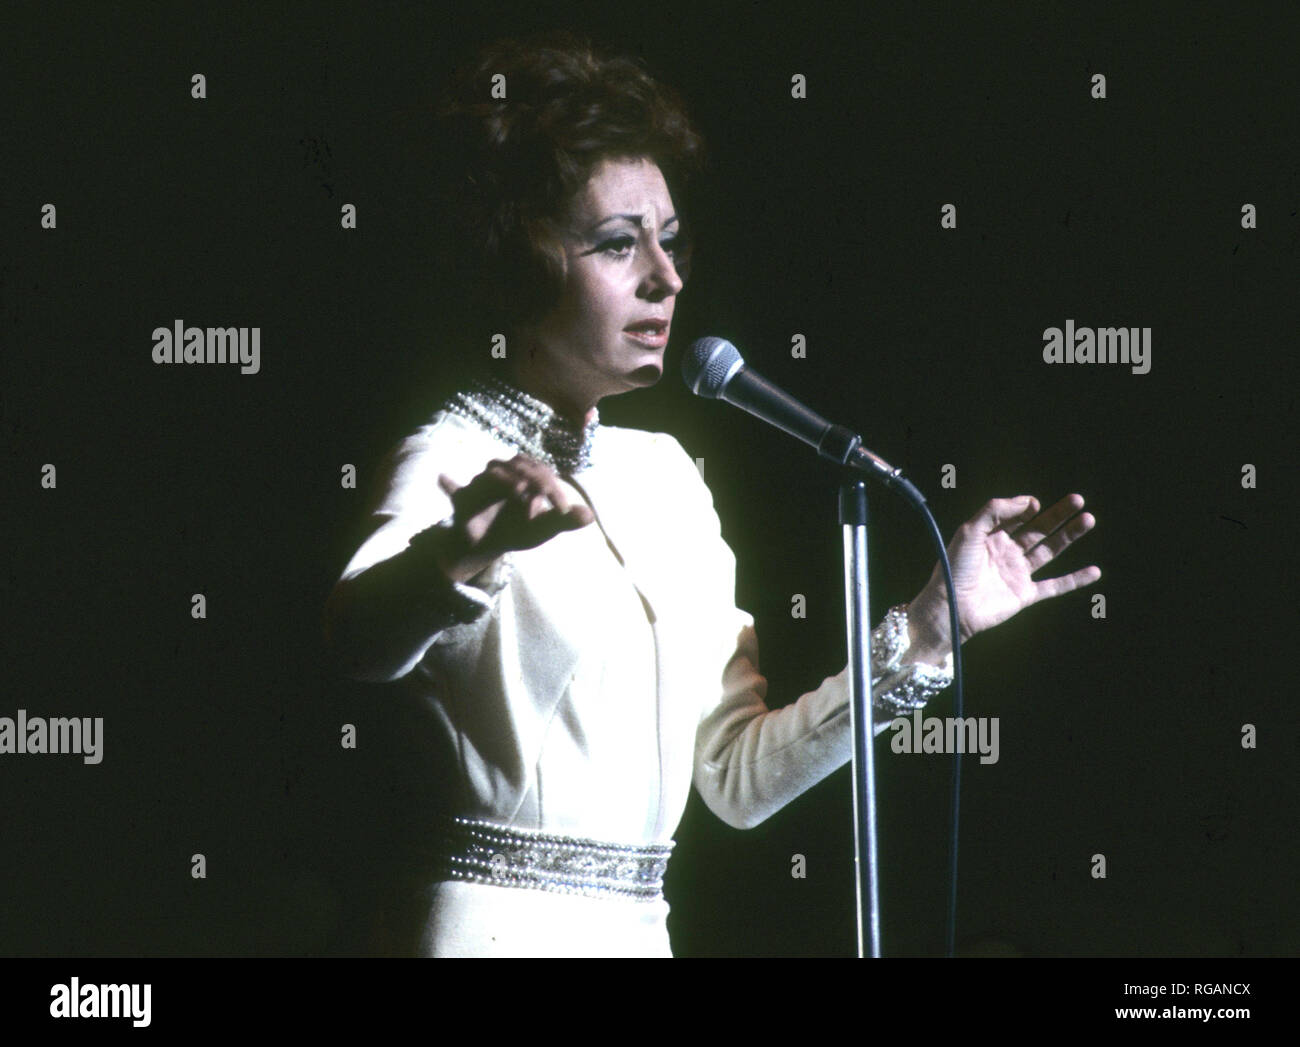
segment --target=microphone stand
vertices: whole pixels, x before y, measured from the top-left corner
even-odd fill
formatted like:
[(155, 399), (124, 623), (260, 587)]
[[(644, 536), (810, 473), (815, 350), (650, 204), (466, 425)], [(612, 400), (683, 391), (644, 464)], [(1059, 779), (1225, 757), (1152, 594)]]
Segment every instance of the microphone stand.
[[(864, 957), (869, 937), (872, 958), (881, 957), (878, 877), (873, 706), (872, 701), (867, 549), (867, 500), (862, 473), (873, 474), (903, 495), (927, 520), (936, 543), (948, 590), (952, 594), (951, 573), (943, 540), (920, 492), (897, 469), (862, 446), (860, 437), (841, 425), (832, 425), (746, 366), (734, 346), (718, 337), (698, 340), (682, 366), (686, 385), (699, 396), (723, 399), (816, 448), (819, 455), (843, 467), (838, 503), (844, 543), (846, 625), (850, 689), (850, 725), (853, 738), (852, 762), (858, 957)], [(957, 894), (957, 836), (960, 783), (960, 757), (954, 754), (951, 872), (948, 927), (948, 955), (953, 956)], [(957, 716), (962, 716), (961, 658), (959, 642), (953, 650)], [(960, 637), (956, 603), (949, 595), (952, 636)]]
[[(930, 519), (923, 495), (896, 469), (861, 445), (861, 438), (843, 426), (831, 424), (746, 366), (734, 346), (719, 338), (699, 339), (684, 362), (683, 375), (690, 391), (707, 397), (723, 399), (816, 448), (819, 454), (843, 468), (838, 498), (839, 516), (843, 531), (846, 622), (849, 674), (855, 852), (855, 890), (858, 956), (864, 957), (869, 943), (872, 958), (881, 957), (878, 875), (874, 741), (868, 588), (866, 485), (860, 473), (874, 474), (901, 493)], [(959, 777), (954, 778), (953, 902), (950, 906), (950, 940), (955, 910), (955, 850), (956, 802)], [(941, 557), (945, 558), (942, 540), (936, 529)]]
[(839, 489), (839, 516), (843, 531), (846, 621), (850, 690), (850, 722), (853, 739), (852, 762), (858, 957), (863, 958), (868, 936), (872, 958), (881, 957), (877, 853), (876, 803), (870, 659), (870, 623), (868, 589), (867, 525), (866, 483), (856, 475), (846, 473)]

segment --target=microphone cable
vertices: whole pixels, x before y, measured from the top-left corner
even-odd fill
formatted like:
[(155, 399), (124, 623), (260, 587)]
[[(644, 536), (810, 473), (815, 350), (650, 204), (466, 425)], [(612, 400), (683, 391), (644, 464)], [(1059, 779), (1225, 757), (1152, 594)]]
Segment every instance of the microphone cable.
[[(954, 688), (954, 714), (959, 725), (964, 717), (962, 653), (960, 639), (960, 626), (950, 565), (942, 534), (923, 497), (918, 502), (905, 490), (905, 500), (916, 508), (926, 523), (937, 548), (947, 592), (952, 643)], [(955, 936), (958, 890), (959, 829), (962, 764), (961, 759), (963, 746), (954, 746), (951, 785), (950, 843), (949, 864), (950, 883), (945, 938), (945, 950), (947, 958), (955, 958)]]

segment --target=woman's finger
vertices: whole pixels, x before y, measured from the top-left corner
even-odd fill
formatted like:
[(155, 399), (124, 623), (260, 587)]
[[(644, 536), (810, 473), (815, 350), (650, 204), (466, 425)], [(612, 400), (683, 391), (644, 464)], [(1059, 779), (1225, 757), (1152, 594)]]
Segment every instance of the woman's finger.
[(1096, 523), (1096, 518), (1089, 513), (1082, 513), (1054, 532), (1026, 552), (1025, 556), (1032, 574), (1052, 560), (1071, 544), (1092, 529)]
[(1061, 595), (1097, 581), (1102, 575), (1099, 566), (1092, 565), (1075, 571), (1068, 575), (1043, 580), (1035, 583), (1035, 602)]
[(1017, 530), (1008, 532), (1017, 543), (1028, 552), (1053, 533), (1066, 521), (1076, 514), (1084, 505), (1083, 496), (1076, 494), (1070, 494), (1036, 516), (1032, 518)]
[(507, 464), (517, 474), (528, 479), (528, 492), (530, 499), (528, 506), (528, 517), (530, 521), (552, 513), (564, 519), (555, 525), (557, 530), (581, 528), (595, 521), (595, 516), (591, 509), (581, 502), (572, 502), (556, 472), (545, 464), (519, 454)]
[(535, 547), (561, 531), (579, 528), (595, 521), (594, 513), (583, 504), (572, 504), (555, 472), (542, 463), (521, 454), (507, 461), (493, 460), (465, 486), (458, 486), (446, 475), (439, 477), (439, 484), (452, 498), (456, 514), (481, 541), (490, 532), (496, 532), (501, 543), (510, 548)]
[(1038, 501), (1029, 494), (1006, 499), (995, 498), (988, 501), (970, 522), (981, 534), (988, 534), (1009, 523), (1037, 512)]
[(567, 510), (569, 502), (556, 473), (549, 466), (519, 454), (510, 464), (521, 474), (527, 478), (534, 489), (546, 495), (552, 506), (562, 511)]
[(539, 492), (530, 487), (528, 494), (526, 505), (527, 518), (531, 521), (552, 510), (553, 506), (548, 496), (543, 492)]
[(456, 516), (465, 519), (476, 516), (487, 508), (507, 497), (509, 493), (509, 476), (500, 468), (505, 463), (489, 463), (485, 470), (462, 486), (444, 473), (438, 477), (438, 485), (450, 499)]
[(491, 506), (514, 497), (521, 497), (527, 489), (528, 481), (506, 462), (497, 459), (489, 462), (481, 472), (457, 491), (452, 497), (454, 508), (458, 516), (469, 517), (475, 516)]

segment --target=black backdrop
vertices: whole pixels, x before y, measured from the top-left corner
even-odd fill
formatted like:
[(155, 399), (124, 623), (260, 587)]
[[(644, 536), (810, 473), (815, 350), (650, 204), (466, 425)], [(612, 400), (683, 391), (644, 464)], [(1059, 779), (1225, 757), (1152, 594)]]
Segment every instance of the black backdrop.
[[(700, 250), (658, 387), (601, 404), (604, 421), (672, 432), (699, 458), (739, 564), (738, 602), (756, 615), (773, 705), (787, 702), (842, 666), (840, 555), (832, 473), (800, 446), (727, 407), (691, 399), (676, 376), (682, 349), (702, 333), (729, 336), (759, 369), (864, 436), (923, 488), (946, 538), (990, 496), (1084, 494), (1100, 526), (1049, 573), (1100, 564), (1097, 586), (1033, 608), (967, 646), (967, 713), (1001, 718), (1001, 760), (966, 773), (959, 939), (964, 951), (1057, 955), (1277, 955), (1297, 952), (1294, 669), (1288, 647), (1297, 559), (1283, 496), (1295, 423), (1297, 235), (1297, 32), (1283, 17), (1222, 6), (1151, 16), (1091, 4), (1023, 19), (1008, 8), (623, 5), (462, 5), (263, 6), (243, 13), (50, 7), (4, 15), (3, 376), (5, 598), (3, 715), (103, 716), (104, 762), (89, 767), (73, 756), (0, 755), (4, 893), (0, 951), (8, 955), (345, 954), (364, 952), (388, 857), (419, 832), (402, 814), (423, 781), (388, 692), (333, 680), (320, 658), (320, 606), (359, 540), (367, 483), (381, 454), (434, 408), (429, 391), (455, 355), (487, 349), (448, 338), (430, 234), (428, 106), (448, 67), (490, 38), (563, 25), (640, 56), (684, 93), (712, 148), (713, 178), (695, 204)], [(846, 768), (749, 833), (726, 828), (693, 796), (666, 884), (678, 955), (847, 955), (853, 952), (849, 783)], [(932, 956), (942, 949), (949, 763), (943, 756), (897, 756), (880, 747), (885, 952)], [(910, 510), (882, 492), (873, 496), (873, 608), (908, 600), (927, 579), (934, 555)], [(261, 371), (153, 365), (150, 331), (175, 322), (261, 328)], [(1043, 330), (1076, 324), (1152, 328), (1152, 370), (1042, 362)], [(343, 722), (358, 725), (359, 750), (339, 747)], [(340, 229), (342, 204), (358, 207), (359, 228)], [(360, 470), (360, 490), (340, 486), (345, 463)], [(192, 73), (207, 76), (208, 98), (190, 98)], [(1240, 228), (1242, 204), (1257, 206), (1258, 229)], [(939, 228), (944, 203), (957, 205), (958, 228)], [(1107, 99), (1089, 97), (1092, 74), (1106, 74)], [(1242, 724), (1257, 725), (1258, 749), (1241, 748)], [(39, 227), (43, 204), (56, 204), (57, 230)], [(202, 592), (209, 617), (191, 619), (190, 596)], [(807, 359), (790, 357), (793, 333), (807, 336)], [(808, 618), (791, 618), (792, 594), (807, 596)], [(1090, 876), (1092, 854), (1106, 854), (1108, 878)], [(1106, 595), (1107, 618), (1091, 617), (1091, 593)], [(793, 74), (807, 76), (807, 99), (791, 99)], [(190, 877), (194, 853), (206, 855), (207, 879)], [(41, 488), (44, 464), (57, 466), (57, 489)], [(1257, 467), (1258, 487), (1242, 489), (1243, 464)]]

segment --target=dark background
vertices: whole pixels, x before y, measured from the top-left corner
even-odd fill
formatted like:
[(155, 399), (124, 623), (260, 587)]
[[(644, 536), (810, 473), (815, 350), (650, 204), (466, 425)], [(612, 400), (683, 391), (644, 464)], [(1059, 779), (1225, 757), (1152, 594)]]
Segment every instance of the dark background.
[[(1024, 18), (1000, 8), (728, 5), (466, 5), (262, 6), (245, 12), (43, 6), (2, 16), (2, 281), (5, 586), (3, 715), (104, 716), (104, 761), (16, 755), (0, 759), (0, 953), (11, 955), (361, 954), (396, 854), (422, 831), (405, 816), (422, 783), (389, 692), (334, 680), (320, 656), (320, 607), (356, 546), (378, 457), (437, 407), (429, 392), (459, 357), (488, 348), (447, 337), (445, 290), (434, 262), (428, 109), (450, 66), (493, 37), (562, 25), (634, 54), (683, 92), (712, 149), (713, 175), (693, 204), (700, 245), (658, 388), (601, 404), (603, 421), (669, 431), (700, 458), (739, 563), (738, 602), (756, 615), (773, 705), (791, 700), (843, 666), (841, 569), (832, 472), (801, 446), (728, 407), (691, 398), (676, 376), (682, 350), (703, 333), (730, 337), (754, 365), (901, 465), (926, 494), (946, 539), (991, 496), (1084, 494), (1100, 525), (1046, 574), (1100, 564), (1098, 585), (1036, 607), (967, 645), (967, 714), (1001, 717), (1001, 761), (966, 765), (959, 940), (964, 951), (1050, 956), (1265, 956), (1297, 953), (1294, 653), (1295, 528), (1284, 504), (1295, 432), (1299, 35), (1287, 8), (1177, 7), (1158, 17), (1091, 5)], [(846, 767), (752, 832), (730, 830), (692, 797), (666, 885), (678, 955), (849, 955), (854, 950), (849, 775)], [(938, 955), (945, 913), (949, 759), (895, 754), (879, 747), (885, 952)], [(934, 554), (912, 511), (884, 492), (873, 494), (873, 612), (910, 599), (929, 576)], [(174, 322), (262, 328), (262, 369), (153, 365), (151, 330)], [(1152, 327), (1152, 368), (1044, 365), (1042, 331), (1076, 324)], [(341, 723), (358, 725), (359, 751), (339, 748)], [(359, 229), (340, 229), (341, 204), (358, 206)], [(358, 466), (361, 490), (340, 488), (343, 464)], [(39, 228), (43, 203), (58, 206), (58, 231)], [(191, 73), (207, 75), (208, 99), (190, 99)], [(807, 100), (790, 99), (791, 74), (808, 76)], [(939, 228), (942, 204), (957, 204), (958, 229)], [(58, 466), (57, 491), (39, 487), (42, 464)], [(1257, 205), (1259, 229), (1240, 229), (1244, 202)], [(1241, 749), (1241, 724), (1257, 725), (1259, 748)], [(1092, 73), (1107, 75), (1108, 99), (1090, 98)], [(189, 617), (194, 592), (207, 594), (208, 619)], [(795, 331), (808, 337), (808, 359), (789, 357)], [(807, 596), (808, 619), (791, 619), (791, 594)], [(1242, 464), (1257, 466), (1258, 489), (1241, 489)], [(1106, 620), (1089, 616), (1094, 592), (1107, 596)], [(202, 852), (209, 874), (193, 881), (189, 856)], [(789, 876), (794, 853), (807, 857), (807, 879)], [(956, 489), (939, 487), (943, 464), (956, 465)], [(1110, 875), (1093, 880), (1090, 857), (1101, 852)]]

